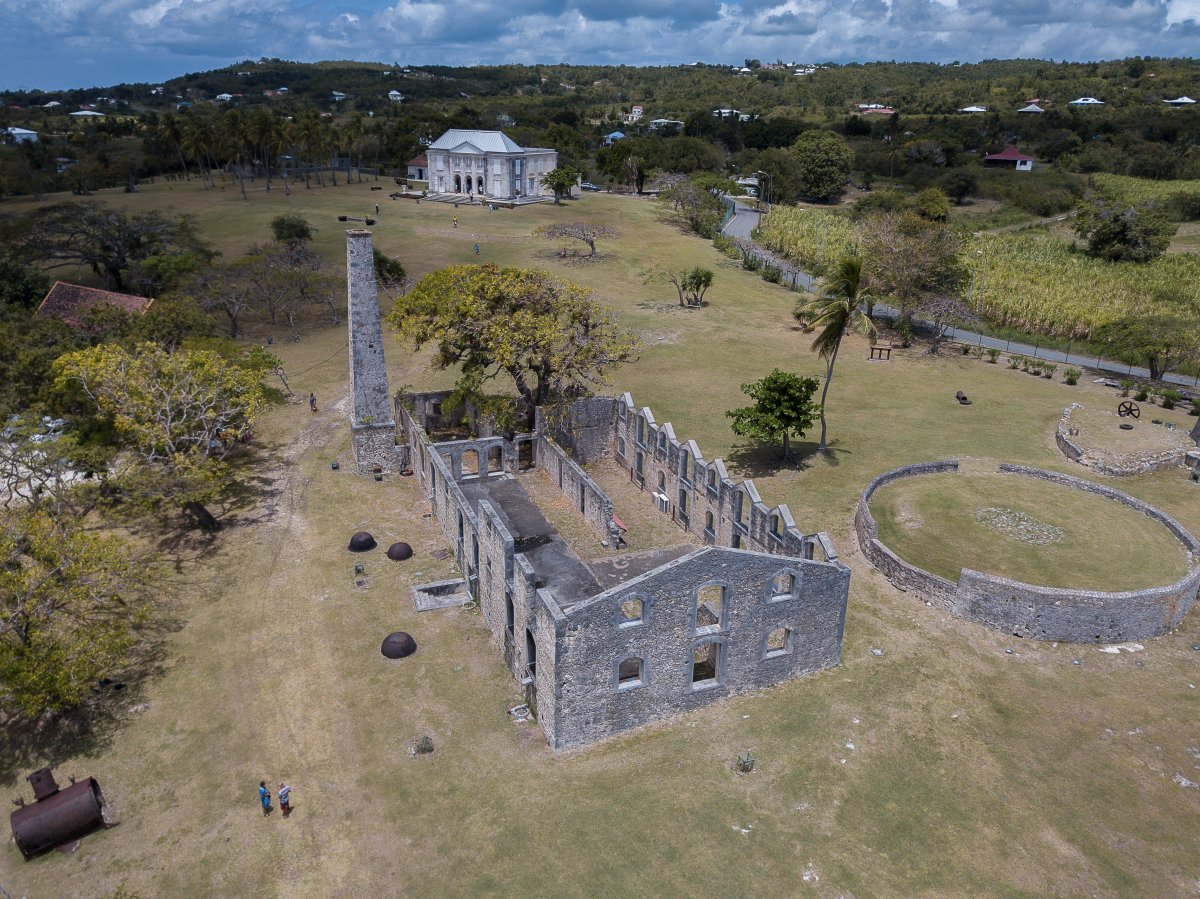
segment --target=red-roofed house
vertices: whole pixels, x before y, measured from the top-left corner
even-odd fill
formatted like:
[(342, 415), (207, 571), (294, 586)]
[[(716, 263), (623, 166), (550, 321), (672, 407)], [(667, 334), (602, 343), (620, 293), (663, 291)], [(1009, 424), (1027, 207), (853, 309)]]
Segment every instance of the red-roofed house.
[(1034, 158), (1020, 153), (1015, 145), (1008, 145), (999, 153), (987, 155), (983, 158), (986, 165), (1006, 167), (1015, 166), (1016, 171), (1031, 171), (1033, 166)]
[(423, 154), (410, 160), (406, 163), (407, 169), (407, 176), (409, 180), (427, 181), (428, 165), (427, 157)]
[(56, 318), (74, 326), (80, 326), (85, 313), (101, 305), (111, 305), (131, 315), (142, 315), (154, 304), (154, 299), (74, 285), (57, 280), (35, 312), (38, 316)]

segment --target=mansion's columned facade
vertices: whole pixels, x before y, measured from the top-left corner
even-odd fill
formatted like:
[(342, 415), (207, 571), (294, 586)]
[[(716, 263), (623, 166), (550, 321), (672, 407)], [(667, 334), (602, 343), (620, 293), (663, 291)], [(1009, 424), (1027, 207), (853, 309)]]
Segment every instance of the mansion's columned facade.
[(545, 148), (522, 148), (500, 131), (451, 129), (427, 148), (429, 191), (436, 193), (460, 194), (483, 198), (512, 200), (524, 197), (553, 196), (553, 191), (541, 185), (542, 178), (557, 166), (557, 151)]

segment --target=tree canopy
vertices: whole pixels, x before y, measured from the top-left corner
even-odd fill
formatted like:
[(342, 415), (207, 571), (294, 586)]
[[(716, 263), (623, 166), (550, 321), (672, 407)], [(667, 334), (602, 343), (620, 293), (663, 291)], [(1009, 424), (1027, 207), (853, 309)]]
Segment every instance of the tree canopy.
[(1090, 255), (1113, 261), (1148, 262), (1165, 253), (1177, 229), (1162, 210), (1153, 204), (1130, 205), (1101, 192), (1094, 192), (1079, 203), (1074, 229), (1079, 236), (1087, 241), (1087, 250)]
[[(960, 260), (961, 239), (947, 224), (925, 220), (912, 212), (874, 214), (860, 222), (856, 228), (865, 269), (875, 298), (887, 297), (897, 307), (905, 320), (909, 319), (917, 306), (930, 297), (958, 292), (965, 278), (965, 271)], [(868, 313), (874, 310), (872, 302), (868, 304)]]
[(535, 229), (534, 235), (551, 239), (570, 239), (580, 241), (586, 244), (590, 248), (589, 258), (597, 255), (596, 240), (603, 238), (614, 239), (619, 238), (620, 234), (619, 230), (606, 224), (580, 221), (564, 223), (551, 223)]
[(810, 130), (801, 134), (792, 146), (792, 152), (797, 160), (800, 196), (826, 202), (839, 195), (849, 178), (854, 162), (854, 153), (838, 135), (828, 131)]
[(570, 195), (573, 188), (580, 176), (580, 172), (568, 166), (559, 166), (542, 177), (541, 183), (554, 191), (555, 205), (561, 205), (561, 197)]
[(793, 434), (801, 438), (817, 417), (818, 409), (812, 398), (818, 387), (817, 379), (804, 377), (776, 369), (758, 381), (741, 385), (741, 391), (755, 401), (753, 405), (727, 411), (726, 415), (732, 419), (731, 428), (736, 435), (763, 442), (782, 444), (784, 460), (791, 457), (790, 441)]
[(521, 397), (527, 421), (532, 424), (535, 407), (582, 393), (602, 381), (608, 368), (636, 357), (638, 338), (616, 325), (608, 311), (592, 298), (588, 289), (557, 278), (544, 271), (486, 265), (452, 266), (425, 276), (410, 292), (398, 298), (388, 318), (399, 338), (419, 349), (428, 344), (435, 345), (434, 364), (437, 368), (460, 367), (459, 389), (477, 393), (484, 383), (506, 374)]

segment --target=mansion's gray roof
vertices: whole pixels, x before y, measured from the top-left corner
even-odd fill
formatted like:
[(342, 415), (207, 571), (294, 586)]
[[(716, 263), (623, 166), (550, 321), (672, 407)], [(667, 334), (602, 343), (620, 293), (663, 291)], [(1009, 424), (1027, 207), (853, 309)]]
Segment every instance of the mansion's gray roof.
[(493, 131), (458, 129), (450, 129), (430, 145), (428, 149), (452, 151), (457, 149), (463, 144), (470, 144), (480, 152), (513, 153), (522, 152), (522, 148), (500, 131)]

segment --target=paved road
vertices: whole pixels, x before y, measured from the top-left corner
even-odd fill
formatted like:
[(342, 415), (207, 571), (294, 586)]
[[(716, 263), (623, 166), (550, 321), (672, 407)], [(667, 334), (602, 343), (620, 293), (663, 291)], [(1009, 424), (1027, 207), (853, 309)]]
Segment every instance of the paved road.
[[(1062, 351), (1027, 343), (989, 337), (968, 330), (951, 328), (945, 334), (948, 339), (1059, 363), (1093, 369), (1118, 378), (1149, 379), (1150, 373), (1148, 369), (1116, 361), (1069, 351)], [(759, 212), (734, 204), (734, 213), (721, 231), (725, 236), (751, 242), (748, 252), (782, 272), (782, 282), (798, 290), (811, 291), (816, 283), (814, 277), (751, 241), (752, 232), (759, 225)], [(1191, 377), (1175, 374), (1168, 374), (1163, 377), (1164, 382), (1190, 388), (1200, 388), (1200, 377)], [(875, 315), (894, 319), (899, 313), (893, 308), (876, 302), (874, 309)]]

